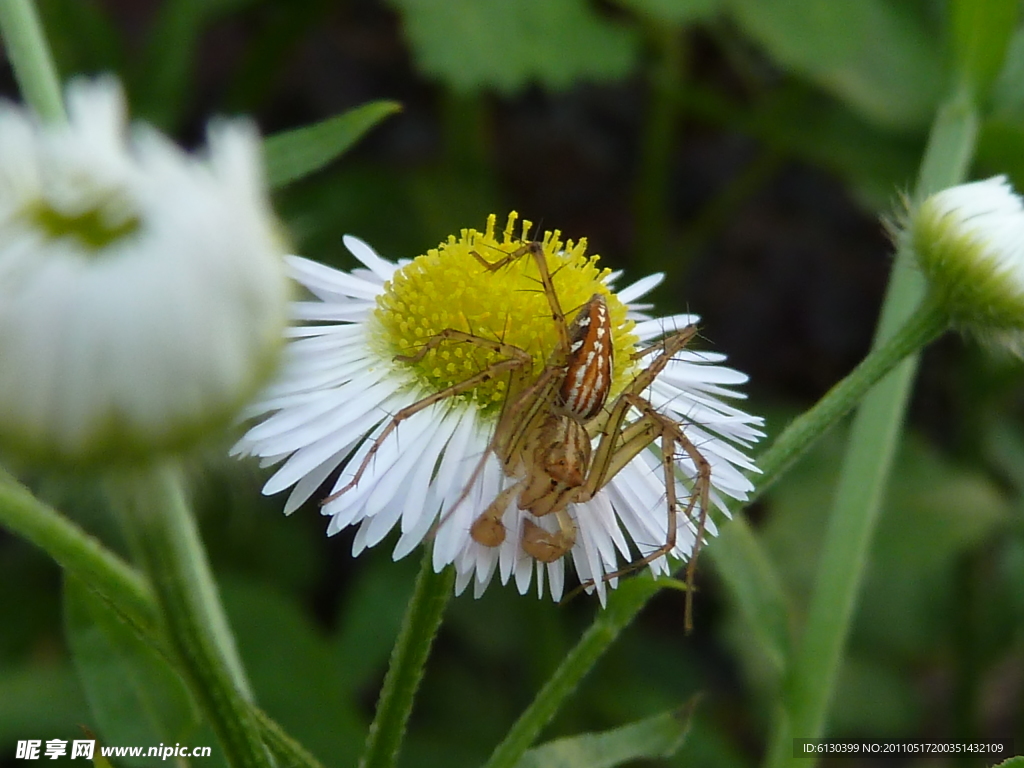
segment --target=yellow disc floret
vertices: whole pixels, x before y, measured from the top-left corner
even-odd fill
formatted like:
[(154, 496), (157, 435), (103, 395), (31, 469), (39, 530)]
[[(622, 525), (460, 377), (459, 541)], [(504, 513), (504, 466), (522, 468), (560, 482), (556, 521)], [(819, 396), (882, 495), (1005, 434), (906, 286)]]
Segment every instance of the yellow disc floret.
[[(382, 356), (391, 360), (397, 355), (414, 356), (432, 337), (448, 328), (517, 347), (529, 354), (533, 362), (529, 377), (539, 376), (557, 348), (559, 336), (535, 257), (523, 248), (531, 222), (523, 221), (519, 237), (515, 233), (518, 215), (512, 211), (500, 236), (495, 236), (495, 215), (489, 216), (484, 233), (467, 228), (397, 271), (377, 300), (372, 337)], [(633, 376), (632, 352), (636, 343), (626, 307), (604, 283), (610, 270), (598, 268), (596, 255), (585, 256), (586, 240), (562, 242), (558, 231), (546, 232), (540, 242), (558, 301), (569, 323), (594, 293), (605, 294), (613, 330), (614, 372), (611, 396), (615, 396)], [(465, 380), (504, 358), (484, 345), (446, 340), (415, 363), (395, 361), (395, 367), (409, 371), (418, 383), (435, 392)], [(506, 397), (509, 376), (497, 376), (460, 396), (486, 412), (497, 412)], [(497, 264), (510, 255), (517, 255), (499, 268), (489, 269), (485, 263)]]

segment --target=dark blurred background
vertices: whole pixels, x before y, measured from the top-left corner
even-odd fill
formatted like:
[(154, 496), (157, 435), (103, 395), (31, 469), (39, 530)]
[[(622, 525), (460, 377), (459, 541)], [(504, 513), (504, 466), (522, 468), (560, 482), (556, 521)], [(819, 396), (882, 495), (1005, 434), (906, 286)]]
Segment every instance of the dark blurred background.
[[(935, 0), (624, 0), (347, 0), (39, 0), (61, 77), (115, 71), (127, 84), (133, 116), (153, 122), (187, 146), (198, 146), (210, 115), (251, 114), (265, 135), (306, 125), (380, 98), (403, 105), (338, 162), (274, 194), (299, 254), (350, 269), (340, 237), (355, 233), (391, 259), (413, 257), (464, 226), (482, 228), (487, 214), (512, 211), (572, 238), (586, 237), (605, 264), (636, 278), (655, 270), (668, 275), (654, 296), (658, 313), (696, 311), (706, 343), (751, 376), (749, 410), (766, 415), (771, 434), (818, 398), (858, 362), (868, 348), (893, 257), (880, 215), (892, 215), (910, 187), (947, 71), (946, 6)], [(830, 735), (873, 738), (1024, 738), (1024, 557), (1021, 365), (951, 335), (926, 351), (830, 723)], [(418, 559), (391, 563), (387, 543), (354, 561), (347, 532), (329, 540), (315, 504), (285, 520), (282, 497), (260, 497), (264, 471), (227, 460), (219, 448), (197, 461), (195, 490), (204, 536), (259, 699), (268, 712), (328, 765), (355, 765)], [(708, 558), (702, 561), (693, 635), (684, 636), (682, 596), (673, 591), (659, 595), (605, 657), (545, 733), (546, 738), (615, 727), (680, 705), (702, 692), (687, 742), (665, 765), (753, 766), (759, 763), (777, 690), (748, 628)], [(417, 703), (402, 766), (469, 766), (481, 763), (598, 609), (584, 598), (559, 607), (494, 583), (484, 598), (453, 600)], [(11, 765), (18, 738), (75, 738), (84, 723), (110, 745), (166, 742), (153, 724), (125, 725), (102, 693), (78, 677), (63, 634), (60, 571), (31, 546), (0, 533), (0, 765)], [(800, 625), (844, 441), (839, 428), (748, 514), (791, 596), (793, 627)], [(1018, 34), (986, 110), (973, 176), (1007, 172), (1024, 182), (1024, 38)], [(36, 491), (116, 548), (120, 537), (88, 481), (29, 477)], [(884, 765), (989, 765), (960, 758)], [(146, 685), (112, 668), (109, 687)], [(0, 74), (5, 94), (17, 98), (9, 66)]]

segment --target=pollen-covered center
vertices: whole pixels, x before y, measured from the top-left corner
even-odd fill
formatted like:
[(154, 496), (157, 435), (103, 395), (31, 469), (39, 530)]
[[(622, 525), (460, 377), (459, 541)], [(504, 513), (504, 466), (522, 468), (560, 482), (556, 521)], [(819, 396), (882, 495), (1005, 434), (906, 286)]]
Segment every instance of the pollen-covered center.
[[(378, 298), (372, 337), (385, 358), (415, 355), (433, 337), (448, 328), (514, 346), (530, 354), (531, 364), (530, 378), (538, 377), (558, 346), (559, 335), (541, 279), (536, 257), (523, 248), (531, 222), (523, 221), (521, 237), (515, 235), (517, 216), (513, 211), (501, 236), (495, 236), (495, 216), (490, 216), (484, 233), (469, 228), (398, 270)], [(633, 374), (631, 355), (636, 342), (625, 305), (603, 283), (610, 270), (597, 268), (597, 255), (585, 256), (586, 240), (562, 242), (557, 231), (545, 233), (541, 243), (556, 295), (568, 323), (595, 293), (605, 294), (613, 333), (614, 363), (611, 394), (614, 398)], [(418, 361), (393, 363), (412, 372), (417, 380), (434, 392), (467, 380), (505, 357), (478, 343), (445, 340)], [(496, 413), (505, 399), (510, 376), (504, 373), (482, 383), (460, 396), (483, 410)], [(498, 268), (489, 268), (486, 264), (498, 264), (511, 255), (517, 256)]]

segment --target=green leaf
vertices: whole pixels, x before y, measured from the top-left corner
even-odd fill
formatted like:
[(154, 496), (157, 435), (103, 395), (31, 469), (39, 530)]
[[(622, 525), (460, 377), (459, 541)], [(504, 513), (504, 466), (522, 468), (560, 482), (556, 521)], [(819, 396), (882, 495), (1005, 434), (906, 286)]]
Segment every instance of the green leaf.
[(88, 707), (70, 662), (67, 658), (44, 663), (34, 662), (17, 666), (5, 664), (0, 668), (0, 753), (11, 758), (14, 754), (13, 747), (17, 740), (32, 738), (83, 738), (75, 724), (87, 722)]
[(623, 581), (609, 596), (605, 609), (600, 611), (575, 647), (567, 654), (536, 696), (492, 753), (486, 764), (486, 768), (510, 768), (515, 765), (579, 683), (603, 655), (625, 627), (633, 620), (646, 603), (649, 597), (663, 586), (676, 586), (673, 580), (653, 579), (648, 571)]
[(723, 0), (617, 0), (618, 4), (652, 20), (670, 24), (681, 25), (709, 19), (713, 16), (722, 8)]
[(353, 696), (373, 686), (387, 666), (392, 647), (392, 639), (398, 636), (407, 604), (411, 596), (416, 573), (414, 557), (397, 564), (389, 558), (371, 556), (350, 587), (338, 612), (338, 629), (332, 643), (332, 654), (338, 665), (341, 688)]
[(382, 100), (366, 104), (315, 124), (277, 134), (266, 138), (264, 142), (268, 184), (273, 188), (278, 188), (303, 177), (323, 167), (344, 153), (369, 130), (385, 118), (401, 110), (401, 105), (396, 102)]
[(773, 59), (796, 74), (806, 77), (845, 101), (867, 118), (889, 128), (921, 128), (927, 125), (938, 103), (944, 78), (942, 64), (932, 37), (905, 5), (881, 0), (858, 0), (854, 2), (836, 2), (832, 0), (730, 0), (730, 10), (743, 31), (764, 47)]
[(830, 716), (830, 734), (871, 734), (877, 738), (898, 739), (917, 732), (925, 708), (924, 703), (904, 669), (887, 658), (864, 653), (850, 653), (842, 662)]
[(993, 85), (991, 93), (991, 110), (992, 116), (1012, 121), (1024, 119), (1024, 29), (1018, 29), (1011, 37), (1008, 43), (1001, 69)]
[(455, 90), (467, 93), (493, 87), (507, 93), (519, 91), (533, 82), (554, 89), (565, 89), (580, 80), (613, 80), (625, 76), (636, 63), (640, 48), (639, 39), (633, 30), (613, 23), (598, 15), (584, 0), (391, 0), (402, 14), (404, 28), (420, 69), (438, 78)]
[(1024, 768), (1024, 757), (1020, 756), (1012, 757), (995, 766), (994, 768)]
[(925, 573), (949, 564), (957, 554), (979, 546), (997, 527), (1010, 522), (1010, 510), (1005, 496), (991, 478), (951, 463), (922, 442), (911, 440), (898, 459), (899, 481), (890, 488), (886, 501), (889, 513), (880, 521), (873, 556), (876, 567), (905, 575)]
[(633, 760), (671, 757), (681, 747), (686, 737), (696, 703), (695, 699), (680, 708), (608, 731), (584, 734), (552, 741), (526, 752), (518, 762), (515, 768), (611, 768)]
[[(184, 682), (165, 657), (155, 648), (142, 642), (128, 625), (100, 598), (75, 577), (66, 576), (64, 591), (65, 622), (73, 657), (99, 732), (106, 743), (119, 745), (187, 742), (199, 725), (199, 713)], [(130, 761), (141, 766), (146, 761)]]
[(791, 638), (789, 622), (790, 609), (778, 573), (760, 542), (743, 517), (737, 517), (722, 527), (718, 537), (709, 543), (708, 552), (735, 602), (779, 678), (785, 670), (791, 647)]
[(359, 694), (343, 686), (342, 663), (358, 663), (359, 659), (338, 659), (326, 637), (314, 626), (295, 601), (268, 584), (254, 582), (250, 579), (225, 577), (220, 580), (221, 593), (240, 653), (254, 690), (259, 693), (259, 706), (294, 738), (318, 758), (332, 765), (354, 765), (365, 734), (365, 720), (355, 706)]
[(1014, 32), (1019, 14), (1019, 0), (990, 0), (980, 3), (975, 0), (952, 0), (949, 10), (955, 65), (958, 75), (969, 84), (977, 95), (984, 96), (1002, 68), (1008, 45)]
[[(889, 658), (900, 658), (941, 642), (949, 631), (948, 592), (958, 557), (980, 546), (1009, 519), (1008, 503), (992, 478), (954, 463), (910, 434), (897, 451), (893, 474), (900, 482), (892, 483), (886, 496), (870, 554), (870, 566), (857, 611), (854, 643)], [(763, 529), (762, 542), (776, 566), (788, 594), (798, 603), (805, 597), (819, 559), (824, 525), (822, 514), (834, 492), (837, 468), (844, 438), (844, 430), (833, 430), (769, 492), (772, 513)]]

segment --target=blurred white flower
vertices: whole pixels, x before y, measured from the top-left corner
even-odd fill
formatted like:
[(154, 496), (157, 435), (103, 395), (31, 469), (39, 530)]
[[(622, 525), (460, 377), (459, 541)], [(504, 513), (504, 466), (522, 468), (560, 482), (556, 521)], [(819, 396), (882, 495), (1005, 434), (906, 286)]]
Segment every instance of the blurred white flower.
[[(543, 370), (558, 337), (533, 259), (524, 256), (494, 271), (481, 266), (479, 256), (493, 263), (524, 242), (513, 235), (514, 213), (500, 238), (495, 236), (493, 215), (484, 233), (467, 230), (413, 261), (398, 265), (381, 258), (363, 241), (347, 236), (344, 244), (365, 267), (347, 274), (299, 257), (288, 257), (292, 276), (311, 291), (316, 300), (294, 304), (294, 317), (307, 324), (292, 328), (281, 374), (248, 413), (262, 418), (235, 447), (234, 454), (260, 456), (265, 466), (284, 462), (263, 488), (266, 495), (294, 486), (284, 508), (293, 513), (340, 466), (345, 465), (321, 511), (330, 517), (329, 535), (358, 524), (353, 553), (377, 544), (397, 525), (400, 530), (393, 557), (405, 557), (433, 531), (433, 568), (455, 564), (459, 593), (472, 581), (479, 595), (498, 571), (503, 584), (513, 577), (524, 594), (536, 573), (538, 593), (543, 593), (545, 573), (555, 600), (563, 593), (565, 561), (571, 558), (580, 581), (591, 580), (603, 600), (607, 575), (667, 542), (666, 490), (659, 443), (631, 458), (593, 498), (567, 506), (577, 536), (568, 554), (546, 563), (536, 559), (523, 549), (524, 529), (558, 532), (554, 514), (536, 516), (518, 506), (514, 494), (501, 496), (498, 535), (487, 545), (472, 529), (484, 510), (515, 482), (494, 452), (486, 455), (507, 395), (508, 376), (496, 374), (467, 391), (419, 410), (383, 440), (355, 486), (341, 494), (396, 411), (479, 373), (496, 359), (492, 351), (471, 343), (445, 342), (419, 360), (396, 360), (396, 355), (412, 355), (439, 332), (449, 327), (519, 347), (532, 355), (534, 376)], [(744, 500), (753, 486), (740, 470), (756, 469), (743, 451), (759, 438), (761, 422), (723, 401), (743, 396), (729, 388), (746, 382), (746, 375), (720, 365), (722, 355), (685, 349), (676, 354), (645, 394), (656, 409), (684, 425), (685, 433), (711, 465), (711, 502), (724, 510), (724, 497)], [(557, 233), (545, 235), (543, 245), (564, 311), (584, 305), (596, 292), (605, 296), (615, 354), (609, 405), (643, 365), (631, 353), (666, 334), (697, 321), (691, 314), (651, 320), (633, 302), (661, 282), (654, 274), (616, 293), (610, 287), (617, 276), (595, 266), (596, 257), (584, 256), (585, 242), (562, 244)], [(675, 456), (679, 499), (688, 499), (696, 468), (686, 454)], [(680, 512), (675, 555), (686, 559), (693, 548), (696, 526)], [(670, 570), (663, 556), (650, 565), (655, 574)]]
[(114, 79), (73, 82), (67, 89), (68, 124), (40, 124), (25, 108), (5, 102), (0, 108), (0, 445), (22, 455), (79, 464), (124, 460), (184, 446), (213, 427), (227, 423), (273, 370), (287, 316), (288, 284), (282, 261), (283, 242), (265, 195), (257, 134), (246, 122), (217, 123), (209, 129), (206, 157), (190, 157), (148, 126), (127, 127), (123, 91)]

